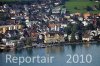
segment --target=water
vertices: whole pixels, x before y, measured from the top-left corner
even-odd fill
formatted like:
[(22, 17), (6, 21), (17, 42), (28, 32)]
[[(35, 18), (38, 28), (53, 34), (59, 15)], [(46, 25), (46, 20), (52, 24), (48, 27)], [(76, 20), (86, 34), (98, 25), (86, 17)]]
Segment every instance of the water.
[[(11, 52), (6, 52), (0, 53), (0, 66), (18, 66), (20, 65), (17, 63), (6, 63), (6, 55), (8, 54), (12, 56), (20, 57), (24, 56), (22, 57), (28, 57), (26, 56), (33, 57), (38, 55), (41, 56), (47, 56), (47, 55), (55, 57), (53, 60), (53, 63), (45, 63), (43, 64), (35, 62), (37, 63), (24, 63), (19, 66), (99, 66), (100, 66), (100, 46), (99, 44), (95, 44), (89, 45), (89, 44), (87, 45), (74, 45), (60, 46), (55, 47), (43, 48), (32, 48), (26, 49), (19, 51), (13, 52), (15, 51)], [(71, 60), (70, 60), (72, 63), (66, 63), (66, 62), (68, 59), (69, 58), (65, 55), (69, 55), (70, 53), (72, 56), (76, 54), (80, 55), (78, 56), (82, 55), (84, 56), (84, 60), (85, 60), (85, 56), (88, 54), (90, 54), (92, 56), (92, 60), (91, 63), (85, 63), (87, 62), (83, 63), (78, 63), (80, 62), (76, 63), (73, 63), (72, 60), (73, 62), (72, 58), (73, 59), (72, 57)], [(81, 61), (81, 58), (79, 58), (80, 60), (78, 61)]]

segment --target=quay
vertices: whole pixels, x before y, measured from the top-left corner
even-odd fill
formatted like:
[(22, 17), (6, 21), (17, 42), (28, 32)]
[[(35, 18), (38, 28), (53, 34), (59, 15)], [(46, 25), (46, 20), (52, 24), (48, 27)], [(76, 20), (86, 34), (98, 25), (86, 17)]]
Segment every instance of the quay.
[(85, 42), (81, 41), (79, 42), (70, 42), (56, 43), (47, 43), (49, 44), (43, 43), (45, 44), (41, 43), (37, 44), (38, 43), (32, 43), (32, 45), (28, 45), (21, 47), (16, 47), (3, 45), (0, 45), (0, 52), (7, 50), (20, 50), (28, 48), (45, 48), (57, 46), (61, 46), (72, 45), (83, 45), (90, 44), (94, 44), (99, 43), (97, 41)]

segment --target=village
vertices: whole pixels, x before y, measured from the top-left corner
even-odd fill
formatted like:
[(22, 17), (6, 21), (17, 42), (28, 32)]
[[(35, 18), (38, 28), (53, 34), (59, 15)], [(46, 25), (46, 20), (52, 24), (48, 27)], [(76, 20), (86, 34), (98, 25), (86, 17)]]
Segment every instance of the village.
[[(63, 43), (73, 43), (86, 42), (90, 42), (94, 41), (99, 42), (100, 40), (100, 13), (96, 14), (93, 14), (87, 11), (87, 13), (78, 13), (80, 12), (73, 13), (69, 13), (65, 7), (61, 7), (59, 6), (63, 3), (62, 2), (61, 0), (46, 0), (39, 2), (35, 2), (28, 4), (22, 4), (18, 3), (14, 4), (0, 4), (0, 50), (7, 48), (13, 49), (11, 48), (18, 48), (35, 47), (45, 47), (62, 44)], [(97, 8), (100, 9), (100, 7)], [(96, 9), (95, 7), (94, 9)]]

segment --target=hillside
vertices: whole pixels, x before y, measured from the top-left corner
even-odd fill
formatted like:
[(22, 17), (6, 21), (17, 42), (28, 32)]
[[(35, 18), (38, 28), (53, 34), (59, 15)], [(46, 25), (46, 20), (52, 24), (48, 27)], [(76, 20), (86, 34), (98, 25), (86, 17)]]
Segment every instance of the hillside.
[[(84, 13), (88, 11), (88, 9), (91, 13), (100, 13), (100, 2), (91, 1), (85, 0), (70, 0), (66, 2), (65, 5), (65, 6), (69, 12), (74, 13), (75, 12), (79, 12)], [(91, 10), (89, 10), (89, 9), (90, 9)]]

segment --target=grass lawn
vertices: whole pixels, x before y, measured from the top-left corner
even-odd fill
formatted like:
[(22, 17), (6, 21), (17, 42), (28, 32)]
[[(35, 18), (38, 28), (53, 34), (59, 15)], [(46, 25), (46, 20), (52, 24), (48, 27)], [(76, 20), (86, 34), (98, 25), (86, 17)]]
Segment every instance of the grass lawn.
[[(87, 12), (86, 7), (89, 6), (93, 7), (95, 5), (99, 6), (100, 2), (88, 1), (87, 1), (83, 0), (85, 1), (81, 0), (80, 1), (78, 0), (74, 1), (76, 0), (70, 0), (72, 1), (67, 1), (65, 4), (66, 7), (70, 13), (80, 12), (83, 13)], [(93, 10), (95, 11), (91, 11), (91, 13), (100, 13), (100, 10)], [(77, 7), (77, 9), (74, 8)]]

